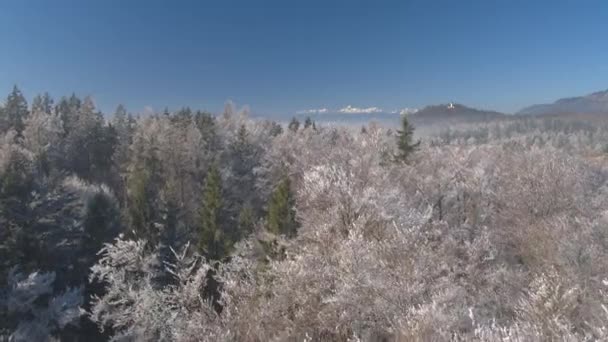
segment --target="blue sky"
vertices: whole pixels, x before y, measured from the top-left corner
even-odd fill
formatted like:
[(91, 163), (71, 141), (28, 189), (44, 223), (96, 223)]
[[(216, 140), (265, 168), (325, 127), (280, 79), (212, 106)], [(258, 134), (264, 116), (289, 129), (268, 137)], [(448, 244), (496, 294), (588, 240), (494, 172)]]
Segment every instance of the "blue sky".
[(356, 108), (378, 108), (388, 111), (454, 101), (473, 106), (511, 112), (533, 103), (550, 102), (560, 97), (584, 94), (608, 88), (608, 2), (599, 0), (543, 1), (512, 0), (446, 1), (217, 1), (22, 0), (0, 2), (0, 93), (6, 94), (16, 82), (29, 98), (39, 92), (48, 91), (55, 97), (75, 92), (80, 95), (92, 95), (101, 109), (110, 113), (121, 102), (132, 112), (141, 112), (147, 105), (157, 110), (187, 106), (218, 112), (229, 98), (240, 105), (248, 104), (255, 114), (292, 116), (297, 111), (320, 108), (332, 111), (349, 106)]

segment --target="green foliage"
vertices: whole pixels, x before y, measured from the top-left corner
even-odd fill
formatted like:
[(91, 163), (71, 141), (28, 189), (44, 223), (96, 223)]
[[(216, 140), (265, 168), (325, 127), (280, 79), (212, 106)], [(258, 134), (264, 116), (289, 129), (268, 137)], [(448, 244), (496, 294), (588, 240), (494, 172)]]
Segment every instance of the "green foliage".
[(238, 219), (238, 223), (239, 233), (242, 236), (246, 236), (254, 230), (255, 222), (255, 217), (254, 212), (252, 208), (249, 204), (245, 204), (241, 209)]
[(403, 163), (407, 162), (407, 161), (411, 154), (415, 152), (418, 148), (420, 144), (420, 140), (415, 143), (413, 141), (414, 127), (409, 123), (406, 115), (403, 115), (402, 120), (402, 125), (401, 130), (397, 130), (397, 144), (398, 152), (394, 156), (394, 161)]
[(12, 92), (8, 96), (6, 100), (5, 105), (3, 112), (6, 122), (8, 125), (7, 129), (13, 129), (17, 132), (17, 136), (20, 137), (22, 133), (25, 128), (25, 120), (29, 114), (27, 102), (25, 98), (19, 89), (14, 85)]
[(12, 152), (9, 156), (9, 160), (5, 171), (0, 176), (0, 281), (3, 281), (7, 271), (26, 252), (24, 248), (20, 248), (23, 244), (27, 226), (30, 220), (29, 210), (28, 206), (33, 186), (33, 178), (31, 172), (31, 165), (28, 159), (19, 152)]
[(120, 225), (120, 218), (119, 211), (112, 197), (106, 193), (99, 191), (94, 194), (86, 203), (85, 214), (83, 225), (85, 234), (84, 243), (85, 250), (89, 252), (95, 253), (102, 248), (103, 244), (109, 242), (117, 236)]
[(158, 240), (158, 234), (154, 228), (153, 219), (153, 212), (154, 208), (153, 203), (154, 195), (150, 188), (150, 173), (144, 169), (138, 169), (129, 175), (127, 184), (128, 190), (128, 212), (130, 227), (138, 238), (149, 240), (153, 246)]
[(291, 187), (291, 183), (288, 177), (285, 177), (279, 184), (272, 195), (268, 207), (267, 227), (269, 231), (275, 234), (281, 234), (289, 236), (295, 236), (298, 226), (295, 215), (295, 199)]
[(203, 204), (200, 212), (199, 251), (211, 259), (220, 260), (227, 256), (231, 243), (230, 239), (222, 225), (222, 191), (221, 178), (218, 170), (216, 166), (212, 166), (209, 171), (206, 179), (203, 197)]

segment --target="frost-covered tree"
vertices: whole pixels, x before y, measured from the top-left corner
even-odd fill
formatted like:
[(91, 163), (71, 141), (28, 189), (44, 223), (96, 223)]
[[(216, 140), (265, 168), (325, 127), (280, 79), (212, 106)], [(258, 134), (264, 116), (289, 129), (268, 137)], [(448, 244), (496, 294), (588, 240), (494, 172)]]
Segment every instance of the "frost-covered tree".
[(146, 248), (147, 243), (140, 241), (133, 241), (119, 238), (112, 244), (107, 244), (102, 251), (102, 258), (92, 269), (91, 279), (107, 284), (105, 294), (101, 297), (97, 297), (91, 312), (91, 319), (102, 328), (111, 328), (113, 333), (112, 341), (132, 340), (145, 341), (176, 341), (219, 340), (223, 333), (219, 317), (210, 304), (203, 299), (201, 292), (205, 285), (210, 266), (203, 258), (190, 252), (187, 245), (179, 252), (173, 252), (172, 260), (163, 266), (171, 275), (173, 280), (167, 285), (160, 287), (154, 283), (154, 272), (158, 269), (155, 254)]
[(3, 319), (0, 325), (0, 339), (4, 333), (9, 341), (51, 341), (67, 326), (77, 324), (79, 319), (83, 312), (80, 307), (83, 301), (82, 289), (76, 288), (69, 288), (62, 292), (54, 294), (53, 287), (56, 275), (52, 272), (34, 272), (28, 275), (22, 273), (15, 267), (10, 270), (8, 277), (8, 282), (4, 300), (0, 301), (0, 307), (5, 314), (0, 314)]

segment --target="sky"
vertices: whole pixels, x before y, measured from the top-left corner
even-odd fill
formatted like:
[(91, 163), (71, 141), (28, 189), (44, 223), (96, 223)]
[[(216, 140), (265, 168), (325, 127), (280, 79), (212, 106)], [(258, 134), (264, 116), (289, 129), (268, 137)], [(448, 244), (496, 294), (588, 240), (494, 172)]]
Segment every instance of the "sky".
[(176, 109), (185, 106), (219, 113), (227, 100), (250, 107), (254, 115), (289, 116), (309, 111), (357, 113), (363, 111), (398, 112), (405, 108), (421, 108), (426, 105), (455, 102), (474, 107), (512, 112), (534, 103), (551, 102), (561, 97), (581, 95), (608, 88), (608, 2), (599, 0), (541, 1), (518, 0), (320, 1), (269, 1), (52, 0), (0, 1), (0, 94), (7, 94), (16, 83), (28, 98), (47, 90), (55, 99), (74, 92), (80, 96), (91, 95), (101, 110), (111, 113), (119, 103), (136, 113), (148, 110)]

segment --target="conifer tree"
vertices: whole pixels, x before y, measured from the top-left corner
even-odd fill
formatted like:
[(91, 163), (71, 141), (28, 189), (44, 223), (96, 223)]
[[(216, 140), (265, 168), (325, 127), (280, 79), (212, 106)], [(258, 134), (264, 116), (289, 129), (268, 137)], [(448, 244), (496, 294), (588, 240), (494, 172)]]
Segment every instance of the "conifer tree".
[(413, 141), (414, 128), (409, 122), (406, 115), (402, 116), (401, 130), (397, 130), (397, 137), (396, 135), (398, 149), (397, 154), (394, 155), (394, 160), (397, 162), (406, 163), (408, 159), (411, 154), (417, 150), (420, 144), (420, 140), (415, 143)]
[(53, 100), (47, 92), (46, 92), (42, 95), (38, 95), (33, 99), (32, 104), (32, 112), (39, 112), (43, 113), (50, 114), (52, 113), (53, 105)]
[(291, 121), (288, 126), (289, 130), (290, 130), (293, 132), (297, 132), (300, 126), (300, 123), (298, 119), (294, 117)]
[(3, 111), (7, 121), (9, 129), (13, 129), (17, 132), (17, 136), (20, 137), (22, 133), (25, 128), (25, 120), (28, 115), (28, 108), (27, 103), (23, 95), (16, 85), (14, 86), (12, 92), (8, 96), (6, 100), (5, 106)]
[(289, 236), (295, 235), (298, 226), (295, 215), (295, 199), (291, 187), (291, 183), (288, 177), (285, 177), (279, 184), (271, 196), (270, 202), (268, 208), (267, 226), (269, 231), (275, 234), (283, 234)]
[(269, 134), (273, 137), (275, 137), (283, 133), (283, 127), (279, 124), (273, 121), (271, 122), (270, 123), (270, 130)]
[(312, 119), (310, 117), (306, 117), (304, 124), (304, 129), (311, 128), (311, 126), (314, 130), (314, 123)]
[(127, 182), (128, 190), (128, 210), (130, 227), (138, 238), (145, 239), (154, 243), (157, 241), (153, 230), (152, 215), (151, 197), (148, 185), (149, 181), (149, 174), (146, 170), (138, 169), (130, 174)]
[(245, 204), (241, 209), (238, 219), (239, 236), (245, 236), (253, 231), (255, 222), (254, 212), (250, 204)]
[(219, 260), (226, 256), (230, 245), (230, 240), (222, 226), (222, 191), (221, 178), (218, 170), (216, 166), (212, 166), (209, 171), (205, 183), (205, 187), (203, 197), (203, 204), (200, 213), (199, 251), (210, 259)]

